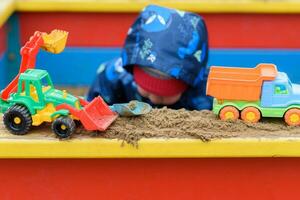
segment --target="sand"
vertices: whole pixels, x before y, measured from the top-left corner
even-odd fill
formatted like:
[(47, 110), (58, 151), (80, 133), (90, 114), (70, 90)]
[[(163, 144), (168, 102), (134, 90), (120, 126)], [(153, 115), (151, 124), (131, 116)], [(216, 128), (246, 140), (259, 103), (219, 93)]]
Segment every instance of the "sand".
[[(82, 127), (78, 127), (73, 135), (70, 139), (77, 138), (96, 138), (119, 139), (131, 144), (137, 145), (139, 140), (143, 138), (190, 138), (199, 139), (205, 142), (209, 142), (211, 140), (220, 138), (245, 137), (276, 137), (300, 137), (300, 127), (291, 127), (286, 125), (282, 119), (266, 118), (260, 122), (253, 124), (244, 122), (240, 120), (232, 122), (225, 122), (220, 120), (210, 111), (189, 111), (182, 109), (178, 110), (174, 110), (166, 108), (154, 109), (149, 113), (143, 116), (133, 117), (120, 117), (104, 132), (91, 132), (85, 131)], [(54, 139), (57, 137), (52, 133), (49, 123), (38, 127), (33, 127), (29, 134), (22, 136), (16, 136), (9, 133), (5, 128), (1, 120), (0, 127), (0, 138), (22, 138), (39, 139), (43, 138)]]
[(203, 141), (207, 142), (213, 139), (221, 138), (242, 137), (284, 137), (289, 136), (300, 137), (300, 127), (290, 127), (285, 124), (282, 119), (266, 118), (260, 122), (254, 124), (250, 123), (246, 123), (240, 120), (233, 122), (225, 122), (220, 120), (210, 111), (189, 111), (182, 109), (178, 110), (174, 110), (166, 108), (154, 109), (147, 115), (136, 117), (119, 117), (105, 132), (89, 133), (81, 129), (77, 129), (77, 134), (82, 135), (88, 134), (93, 137), (102, 137), (111, 139), (115, 139), (115, 138), (123, 140), (131, 144), (136, 144), (142, 138), (189, 138), (200, 139)]
[[(142, 138), (190, 138), (199, 139), (205, 142), (220, 138), (228, 138), (237, 137), (242, 138), (247, 137), (275, 137), (300, 137), (300, 127), (291, 127), (286, 125), (282, 119), (274, 118), (264, 118), (257, 124), (246, 123), (240, 120), (233, 122), (225, 122), (220, 120), (210, 111), (189, 111), (182, 109), (178, 110), (174, 110), (166, 108), (154, 109), (146, 115), (137, 117), (120, 117), (104, 132), (88, 132), (79, 127), (70, 139), (75, 138), (84, 138), (89, 137), (115, 139), (119, 139), (131, 144), (137, 145), (139, 140)], [(21, 136), (16, 136), (9, 133), (5, 128), (1, 119), (0, 121), (0, 138), (6, 138), (15, 139), (19, 138), (26, 139), (56, 139), (56, 136), (52, 133), (49, 123), (38, 127), (33, 127), (31, 131), (27, 135)], [(63, 89), (67, 89), (67, 91), (77, 95), (83, 95), (87, 93), (87, 88), (81, 88), (63, 87)], [(129, 107), (134, 110), (135, 106), (132, 102)]]

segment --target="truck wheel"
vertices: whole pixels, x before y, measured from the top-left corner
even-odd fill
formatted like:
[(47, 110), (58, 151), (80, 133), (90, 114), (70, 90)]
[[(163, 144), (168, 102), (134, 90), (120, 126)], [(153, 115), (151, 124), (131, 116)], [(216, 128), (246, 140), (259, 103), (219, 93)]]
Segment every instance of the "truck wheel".
[(3, 121), (5, 126), (12, 134), (19, 135), (23, 135), (27, 133), (30, 129), (32, 125), (32, 120), (31, 115), (29, 111), (25, 106), (17, 105), (13, 105), (4, 113), (3, 117)]
[(253, 107), (246, 107), (246, 108), (242, 110), (241, 115), (241, 119), (244, 121), (254, 123), (258, 122), (261, 118), (261, 114), (259, 110), (257, 108)]
[(285, 121), (288, 125), (293, 126), (299, 126), (300, 124), (300, 109), (295, 108), (291, 108), (293, 109), (290, 109), (285, 113), (284, 118)]
[(239, 117), (239, 110), (233, 106), (225, 106), (225, 107), (221, 109), (219, 115), (220, 119), (224, 121), (229, 120), (237, 120)]
[(62, 116), (63, 117), (59, 117), (53, 121), (52, 125), (52, 129), (53, 131), (58, 137), (63, 138), (67, 138), (71, 136), (75, 130), (76, 126), (74, 121), (70, 117)]

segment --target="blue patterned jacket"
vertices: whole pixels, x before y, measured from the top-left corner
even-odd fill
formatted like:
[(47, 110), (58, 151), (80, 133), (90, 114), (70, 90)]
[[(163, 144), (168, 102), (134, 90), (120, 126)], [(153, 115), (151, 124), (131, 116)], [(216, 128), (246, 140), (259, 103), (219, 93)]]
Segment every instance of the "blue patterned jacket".
[(137, 91), (137, 87), (132, 75), (132, 66), (137, 65), (151, 67), (167, 74), (188, 84), (189, 88), (185, 91), (179, 101), (168, 107), (176, 109), (183, 108), (191, 110), (211, 109), (213, 98), (206, 96), (206, 86), (208, 71), (207, 63), (208, 55), (208, 38), (206, 26), (204, 20), (197, 14), (162, 7), (154, 5), (148, 5), (140, 14), (134, 23), (130, 28), (120, 57), (100, 65), (95, 79), (88, 92), (87, 99), (90, 100), (99, 95), (109, 104), (122, 103), (132, 100), (137, 100), (146, 102), (155, 107), (161, 107), (161, 105), (154, 105), (147, 99), (142, 97)]

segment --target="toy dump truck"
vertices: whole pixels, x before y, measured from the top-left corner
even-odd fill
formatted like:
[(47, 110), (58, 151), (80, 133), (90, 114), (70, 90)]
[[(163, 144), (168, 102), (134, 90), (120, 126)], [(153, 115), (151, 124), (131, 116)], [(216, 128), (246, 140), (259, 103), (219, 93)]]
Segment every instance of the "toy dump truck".
[(286, 123), (293, 126), (300, 125), (300, 85), (294, 84), (291, 83), (286, 73), (278, 72), (276, 66), (273, 64), (260, 64), (253, 68), (238, 68), (230, 67), (212, 66), (208, 77), (207, 88), (207, 95), (214, 97), (213, 108), (213, 112), (219, 116), (221, 120), (235, 120), (239, 118), (248, 122), (258, 122), (263, 117), (283, 117)]
[[(137, 115), (144, 114), (150, 111), (150, 106), (141, 102), (137, 102), (134, 110), (126, 109), (129, 106), (122, 104), (114, 105), (110, 107), (103, 101), (101, 97), (97, 97), (90, 103), (79, 97), (74, 96), (66, 92), (55, 89), (49, 75), (46, 70), (35, 69), (35, 58), (40, 48), (52, 53), (59, 53), (64, 49), (66, 42), (68, 33), (64, 31), (54, 30), (49, 34), (37, 31), (30, 39), (20, 51), (22, 58), (19, 72), (12, 82), (0, 93), (0, 112), (3, 113), (3, 121), (6, 128), (12, 133), (18, 135), (26, 134), (30, 130), (31, 126), (38, 126), (44, 122), (48, 122), (52, 123), (52, 130), (59, 138), (67, 138), (73, 133), (76, 127), (75, 122), (80, 122), (86, 130), (94, 131), (95, 130), (103, 131), (115, 120), (122, 111), (126, 111), (123, 115)], [(141, 109), (144, 105), (145, 109)]]

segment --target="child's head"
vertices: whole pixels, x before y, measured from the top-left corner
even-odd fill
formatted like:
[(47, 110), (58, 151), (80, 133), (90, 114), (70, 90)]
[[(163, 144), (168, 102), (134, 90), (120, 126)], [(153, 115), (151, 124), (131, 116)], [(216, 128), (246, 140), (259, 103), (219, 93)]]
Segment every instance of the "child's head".
[(155, 69), (147, 67), (134, 66), (133, 69), (134, 80), (136, 81), (139, 93), (143, 96), (150, 99), (154, 104), (170, 105), (176, 102), (180, 98), (182, 94), (187, 88), (187, 84), (180, 80), (170, 77), (170, 76)]
[(167, 105), (175, 103), (189, 87), (195, 87), (203, 78), (206, 67), (208, 52), (207, 30), (204, 22), (201, 17), (196, 14), (158, 6), (150, 5), (145, 8), (140, 14), (137, 19), (129, 30), (125, 43), (122, 55), (123, 64), (125, 68), (133, 73), (134, 79), (138, 86), (138, 91), (141, 95), (150, 99), (155, 104), (162, 104)]

